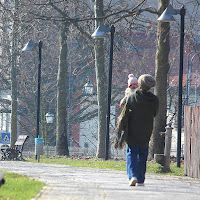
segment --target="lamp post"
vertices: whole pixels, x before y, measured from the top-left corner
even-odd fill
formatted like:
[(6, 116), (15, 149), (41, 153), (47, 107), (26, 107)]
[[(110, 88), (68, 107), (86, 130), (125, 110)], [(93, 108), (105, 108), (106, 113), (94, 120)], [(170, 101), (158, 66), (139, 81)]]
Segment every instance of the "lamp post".
[(109, 137), (110, 139), (109, 133), (110, 115), (111, 98), (111, 94), (112, 78), (112, 70), (113, 56), (113, 52), (114, 36), (115, 28), (113, 24), (110, 28), (102, 25), (98, 27), (92, 35), (93, 38), (103, 38), (107, 35), (105, 35), (106, 32), (110, 32), (111, 34), (110, 47), (110, 51), (109, 68), (108, 82), (107, 89), (107, 107), (106, 124), (106, 139), (105, 156), (105, 160), (108, 160), (109, 154)]
[[(53, 114), (49, 112), (45, 115), (47, 124), (52, 124), (54, 120), (54, 114)], [(47, 158), (49, 156), (49, 152), (48, 145), (49, 145), (48, 140), (48, 135), (46, 137), (46, 144)], [(46, 133), (48, 134), (48, 132)]]
[(180, 36), (180, 44), (179, 71), (179, 78), (178, 97), (178, 114), (177, 118), (178, 124), (177, 130), (178, 128), (177, 137), (177, 167), (180, 167), (181, 149), (181, 135), (182, 117), (182, 89), (183, 71), (183, 63), (184, 37), (184, 25), (186, 9), (182, 5), (181, 9), (175, 9), (170, 5), (169, 5), (158, 19), (158, 21), (164, 22), (168, 22), (175, 21), (173, 15), (178, 15), (179, 13), (181, 17)]
[(39, 55), (38, 70), (38, 74), (37, 91), (37, 108), (36, 125), (36, 138), (39, 138), (39, 130), (40, 114), (40, 91), (41, 75), (41, 66), (42, 50), (42, 41), (39, 41), (39, 43), (34, 43), (31, 39), (25, 46), (22, 50), (22, 51), (27, 52), (31, 52), (36, 51), (36, 47), (38, 46), (39, 51)]

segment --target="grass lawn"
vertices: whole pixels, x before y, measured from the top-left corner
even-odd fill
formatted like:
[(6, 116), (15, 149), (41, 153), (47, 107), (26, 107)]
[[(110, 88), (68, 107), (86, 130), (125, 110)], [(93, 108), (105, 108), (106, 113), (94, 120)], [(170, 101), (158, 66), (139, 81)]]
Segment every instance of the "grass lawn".
[[(68, 165), (80, 167), (88, 167), (106, 169), (120, 170), (125, 171), (126, 169), (126, 161), (122, 160), (112, 159), (114, 160), (108, 160), (106, 161), (102, 159), (92, 158), (88, 158), (68, 157), (53, 157), (47, 158), (44, 156), (42, 156), (40, 160), (41, 163), (54, 164)], [(163, 170), (163, 168), (161, 165), (154, 162), (148, 162), (147, 165), (147, 173), (157, 174), (170, 175), (180, 176), (184, 176), (184, 167), (185, 166), (181, 165), (181, 168), (177, 168), (176, 165), (176, 163), (171, 164), (170, 167), (170, 172), (165, 173)], [(32, 162), (38, 162), (34, 159), (30, 159), (27, 161)]]
[(5, 184), (0, 187), (0, 199), (3, 200), (28, 200), (36, 196), (41, 190), (45, 183), (34, 180), (29, 178), (25, 176), (22, 176), (18, 174), (6, 172), (2, 172), (5, 174)]

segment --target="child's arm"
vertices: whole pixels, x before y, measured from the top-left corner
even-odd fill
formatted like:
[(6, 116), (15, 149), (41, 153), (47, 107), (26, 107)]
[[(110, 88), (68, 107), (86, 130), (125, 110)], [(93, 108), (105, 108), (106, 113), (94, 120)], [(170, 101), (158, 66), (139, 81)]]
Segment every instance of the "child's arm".
[(120, 106), (121, 108), (124, 104), (125, 105), (127, 97), (126, 95), (120, 102)]
[(130, 88), (126, 88), (125, 92), (125, 96), (120, 102), (120, 106), (121, 108), (124, 104), (125, 105), (127, 98), (129, 95), (131, 91), (131, 89)]

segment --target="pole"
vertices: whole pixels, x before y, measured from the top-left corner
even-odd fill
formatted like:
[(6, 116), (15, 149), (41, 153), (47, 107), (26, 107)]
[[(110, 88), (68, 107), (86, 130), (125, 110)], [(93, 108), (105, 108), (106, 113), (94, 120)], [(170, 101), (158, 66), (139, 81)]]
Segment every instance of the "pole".
[(166, 129), (165, 140), (165, 147), (164, 152), (165, 160), (164, 167), (166, 171), (169, 171), (170, 169), (170, 157), (171, 147), (172, 131), (173, 128), (171, 127), (172, 123), (171, 122), (164, 128)]
[(111, 34), (111, 40), (110, 49), (110, 53), (109, 70), (108, 82), (107, 91), (107, 107), (106, 124), (106, 143), (105, 156), (105, 160), (108, 160), (109, 154), (109, 132), (110, 116), (110, 112), (111, 98), (111, 94), (112, 78), (112, 70), (113, 54), (113, 49), (114, 37), (115, 27), (112, 25), (110, 30)]
[(186, 104), (188, 107), (189, 103), (189, 99), (190, 89), (190, 85), (191, 73), (190, 60), (189, 60), (191, 52), (190, 54), (189, 52), (188, 57), (188, 61), (187, 76), (187, 88), (186, 86), (187, 93)]
[(183, 71), (183, 59), (184, 41), (184, 25), (185, 9), (183, 5), (182, 8), (180, 10), (181, 19), (180, 36), (180, 55), (179, 72), (179, 80), (178, 97), (178, 115), (177, 119), (178, 123), (177, 142), (177, 167), (180, 167), (181, 149), (181, 137), (182, 119), (182, 89)]
[(39, 138), (39, 129), (40, 125), (39, 127), (40, 119), (40, 91), (41, 75), (41, 59), (42, 55), (41, 57), (42, 53), (42, 43), (40, 40), (38, 44), (39, 50), (39, 57), (38, 72), (38, 83), (37, 98), (37, 113), (36, 128), (36, 138)]
[(198, 77), (198, 70), (196, 70), (195, 84), (195, 106), (197, 106), (197, 91)]
[(71, 140), (71, 101), (72, 97), (71, 99), (72, 93), (72, 83), (73, 85), (72, 80), (73, 80), (72, 77), (72, 67), (71, 56), (70, 59), (70, 65), (69, 80), (69, 91), (68, 96), (69, 94), (68, 103), (68, 143), (69, 147), (73, 147), (73, 144)]

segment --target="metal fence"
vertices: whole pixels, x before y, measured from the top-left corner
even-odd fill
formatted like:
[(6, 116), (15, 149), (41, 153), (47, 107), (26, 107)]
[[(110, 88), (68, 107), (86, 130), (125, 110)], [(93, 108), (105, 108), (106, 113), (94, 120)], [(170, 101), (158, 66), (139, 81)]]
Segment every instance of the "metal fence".
[[(70, 156), (83, 157), (95, 157), (96, 155), (96, 150), (88, 148), (73, 147), (69, 147), (69, 152)], [(110, 157), (112, 158), (116, 158), (125, 159), (126, 157), (126, 147), (122, 148), (124, 149), (118, 150), (112, 148), (110, 152)], [(51, 156), (55, 156), (56, 154), (56, 147), (54, 146), (45, 146), (43, 147), (44, 153), (44, 155), (48, 157)], [(34, 147), (30, 148), (28, 148), (22, 152), (25, 157), (31, 157), (35, 155), (35, 151)]]

